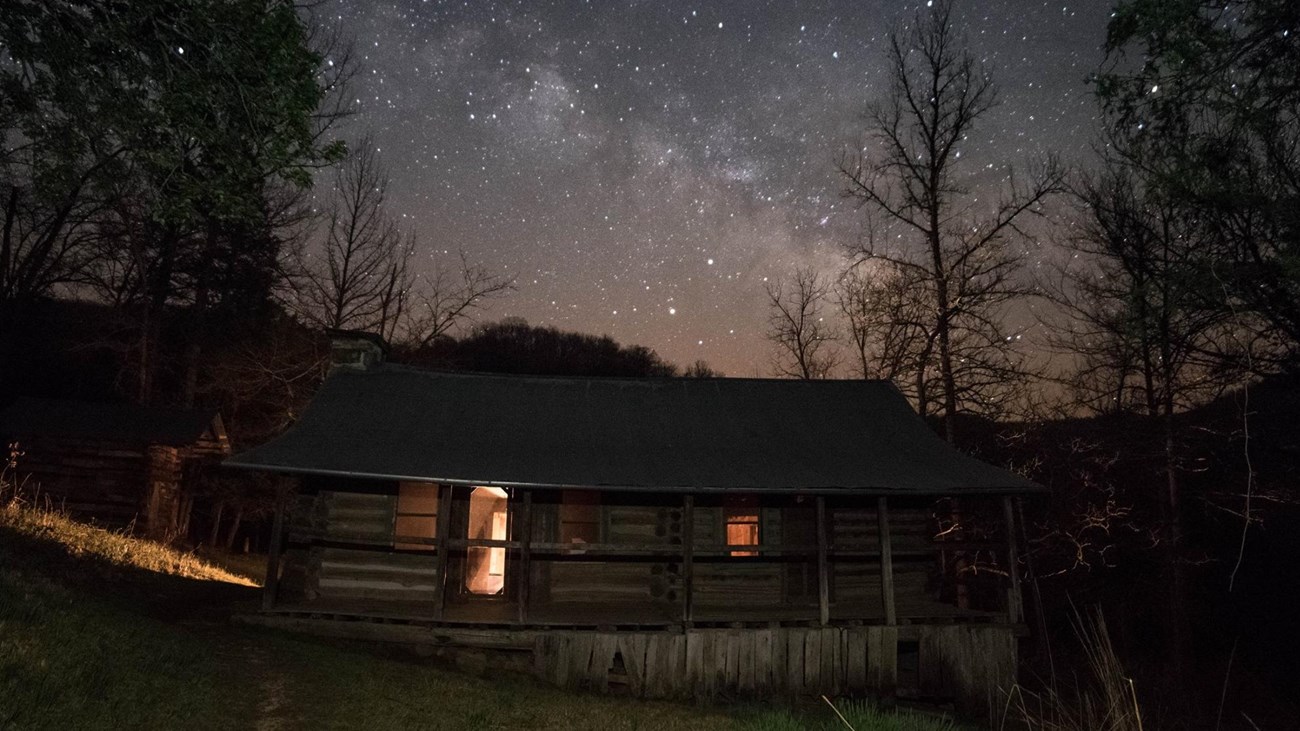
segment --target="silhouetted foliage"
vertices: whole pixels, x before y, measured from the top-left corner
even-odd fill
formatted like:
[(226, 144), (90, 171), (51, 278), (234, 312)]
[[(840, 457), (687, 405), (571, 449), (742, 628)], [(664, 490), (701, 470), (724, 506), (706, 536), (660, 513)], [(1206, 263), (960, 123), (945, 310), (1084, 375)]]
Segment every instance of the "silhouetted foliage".
[(1300, 344), (1300, 37), (1300, 6), (1290, 0), (1195, 0), (1173, 3), (1150, 0), (1120, 2), (1108, 27), (1106, 63), (1095, 81), (1107, 125), (1107, 143), (1151, 188), (1160, 192), (1200, 229), (1202, 266), (1217, 282), (1202, 293), (1224, 310), (1248, 310), (1268, 323), (1261, 335), (1279, 340), (1293, 367)]
[(765, 286), (768, 305), (767, 339), (777, 346), (777, 353), (773, 363), (774, 372), (780, 376), (808, 380), (828, 378), (838, 362), (838, 354), (834, 347), (836, 339), (835, 328), (825, 320), (832, 286), (821, 274), (810, 268), (799, 268), (787, 277), (780, 277)]
[(608, 336), (598, 336), (562, 331), (552, 326), (533, 326), (520, 318), (509, 319), (476, 327), (461, 339), (442, 338), (428, 346), (396, 355), (395, 359), (414, 364), (471, 371), (544, 375), (635, 377), (669, 377), (677, 374), (676, 367), (660, 358), (653, 350), (640, 345), (622, 346)]
[(1005, 189), (992, 206), (976, 206), (968, 175), (962, 173), (961, 146), (999, 101), (990, 71), (967, 49), (953, 19), (953, 0), (936, 0), (888, 35), (888, 90), (867, 107), (865, 139), (841, 156), (839, 171), (846, 185), (845, 194), (863, 208), (869, 218), (865, 241), (849, 248), (854, 257), (879, 260), (906, 271), (912, 288), (926, 297), (924, 330), (934, 345), (928, 361), (916, 370), (921, 383), (916, 404), (924, 416), (936, 402), (949, 441), (954, 441), (958, 413), (996, 414), (1006, 406), (1023, 371), (1003, 323), (1004, 306), (1028, 292), (1017, 276), (1021, 258), (1007, 246), (1012, 237), (1022, 236), (1024, 220), (1040, 214), (1042, 202), (1061, 189), (1064, 172), (1050, 156), (1023, 180), (1008, 169)]

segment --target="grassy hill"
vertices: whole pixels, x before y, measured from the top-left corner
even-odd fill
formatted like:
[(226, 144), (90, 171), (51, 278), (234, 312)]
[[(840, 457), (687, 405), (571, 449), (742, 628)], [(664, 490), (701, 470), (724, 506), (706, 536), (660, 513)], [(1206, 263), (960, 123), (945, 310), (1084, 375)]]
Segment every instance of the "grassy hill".
[[(184, 728), (189, 729), (652, 729), (656, 731), (748, 729), (759, 731), (847, 728), (826, 708), (791, 709), (712, 708), (567, 693), (516, 675), (477, 679), (383, 647), (330, 643), (228, 623), (231, 612), (256, 605), (257, 589), (250, 580), (195, 555), (70, 520), (60, 514), (0, 500), (0, 729)], [(880, 730), (930, 731), (954, 728), (944, 720), (883, 713), (863, 704), (840, 703), (841, 709), (857, 731)]]

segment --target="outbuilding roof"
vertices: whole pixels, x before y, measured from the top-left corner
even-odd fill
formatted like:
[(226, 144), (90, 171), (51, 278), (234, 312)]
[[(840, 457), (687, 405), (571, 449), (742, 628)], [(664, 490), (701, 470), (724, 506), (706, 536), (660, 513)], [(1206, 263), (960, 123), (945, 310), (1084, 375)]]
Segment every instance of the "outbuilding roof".
[(132, 404), (21, 397), (0, 413), (0, 435), (8, 437), (51, 437), (96, 440), (109, 442), (188, 446), (205, 439), (220, 443), (226, 450), (226, 437), (220, 416), (215, 410), (185, 410)]
[(613, 379), (447, 373), (384, 364), (365, 370), (339, 369), (328, 378), (296, 426), (272, 441), (225, 461), (228, 466), (270, 471), (478, 485), (664, 491), (837, 492), (930, 494), (1027, 492), (1042, 489), (1029, 480), (962, 454), (940, 439), (914, 412), (892, 383), (881, 381), (811, 381), (748, 379)]

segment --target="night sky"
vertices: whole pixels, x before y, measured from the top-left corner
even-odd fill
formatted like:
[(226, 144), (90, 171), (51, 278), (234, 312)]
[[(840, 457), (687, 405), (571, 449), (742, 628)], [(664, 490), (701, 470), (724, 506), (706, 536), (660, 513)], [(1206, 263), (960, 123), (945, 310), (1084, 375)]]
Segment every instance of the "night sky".
[[(842, 250), (860, 238), (861, 216), (842, 196), (833, 163), (845, 146), (861, 139), (863, 106), (884, 88), (885, 37), (892, 25), (925, 4), (892, 0), (680, 2), (460, 2), (335, 0), (318, 9), (353, 39), (362, 71), (352, 90), (358, 112), (342, 131), (349, 138), (369, 129), (392, 171), (392, 209), (418, 232), (421, 267), (453, 263), (456, 250), (518, 279), (518, 291), (490, 307), (486, 320), (509, 316), (645, 345), (683, 366), (701, 357), (730, 376), (770, 376), (772, 348), (764, 339), (764, 280), (803, 264), (837, 270)], [(1110, 0), (1044, 3), (1026, 0), (965, 0), (955, 13), (974, 53), (993, 69), (1004, 103), (987, 117), (960, 158), (977, 191), (995, 192), (1007, 165), (1021, 165), (1051, 149), (1070, 162), (1087, 161), (1095, 133), (1095, 104), (1083, 79), (1097, 67)], [(1027, 262), (1049, 255), (1050, 242), (1029, 242)]]

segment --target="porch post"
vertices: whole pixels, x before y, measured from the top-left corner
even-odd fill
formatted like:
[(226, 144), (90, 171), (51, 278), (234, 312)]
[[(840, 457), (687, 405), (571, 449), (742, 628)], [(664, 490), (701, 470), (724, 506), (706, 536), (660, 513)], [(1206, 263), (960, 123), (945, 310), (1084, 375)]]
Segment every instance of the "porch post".
[(816, 501), (817, 562), (819, 598), (819, 621), (822, 626), (827, 626), (829, 622), (829, 583), (827, 535), (827, 522), (824, 496), (817, 496)]
[(285, 505), (277, 504), (274, 514), (271, 541), (268, 553), (266, 569), (266, 574), (262, 596), (262, 608), (264, 612), (270, 610), (275, 606), (280, 572), (280, 557), (282, 546)]
[(682, 531), (681, 536), (683, 549), (682, 568), (682, 622), (685, 627), (691, 627), (693, 620), (693, 547), (694, 525), (694, 496), (688, 493), (684, 498), (682, 520)]
[(1010, 580), (1007, 597), (1007, 608), (1008, 624), (1018, 624), (1023, 620), (1022, 591), (1018, 565), (1018, 549), (1016, 539), (1014, 509), (1014, 498), (1006, 495), (1003, 499), (1003, 505), (1007, 534), (1008, 572)]
[(449, 563), (448, 558), (450, 534), (450, 523), (452, 508), (452, 485), (439, 485), (439, 493), (437, 519), (435, 538), (437, 575), (435, 581), (435, 593), (433, 611), (433, 618), (439, 621), (443, 617), (445, 602), (445, 595), (447, 582), (446, 575)]
[(877, 509), (879, 536), (882, 599), (885, 616), (886, 624), (892, 626), (897, 624), (895, 595), (892, 562), (892, 540), (889, 523), (887, 497), (879, 497)]
[(520, 557), (518, 570), (518, 619), (521, 624), (526, 623), (528, 615), (529, 595), (531, 582), (530, 569), (532, 526), (532, 490), (523, 490), (523, 496), (522, 513), (520, 517)]

